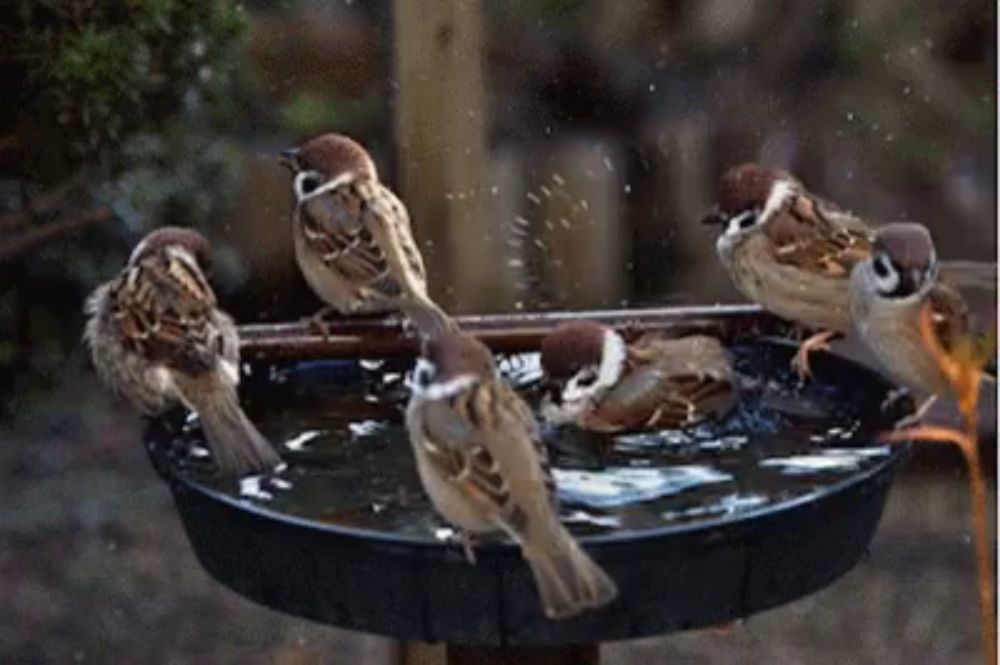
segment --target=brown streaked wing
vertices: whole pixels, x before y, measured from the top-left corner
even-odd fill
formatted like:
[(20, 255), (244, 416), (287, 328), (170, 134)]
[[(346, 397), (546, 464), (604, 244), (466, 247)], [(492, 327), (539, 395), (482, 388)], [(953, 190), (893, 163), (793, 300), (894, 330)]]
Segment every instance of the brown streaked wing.
[[(495, 384), (481, 383), (446, 402), (441, 401), (425, 404), (424, 431), (424, 448), (428, 460), (437, 467), (443, 476), (503, 523), (517, 529), (524, 519), (524, 513), (513, 500), (508, 483), (501, 473), (500, 466), (491, 453), (485, 437), (496, 431), (496, 422), (491, 412), (498, 397)], [(515, 434), (504, 431), (504, 435)]]
[(329, 268), (351, 284), (372, 288), (389, 296), (397, 295), (399, 288), (391, 278), (388, 261), (384, 251), (378, 244), (370, 224), (379, 223), (377, 216), (373, 217), (370, 202), (360, 194), (355, 184), (347, 184), (309, 201), (300, 211), (304, 236), (307, 244)]
[(715, 408), (716, 403), (729, 397), (733, 391), (729, 380), (707, 373), (672, 374), (653, 364), (638, 368), (623, 380), (598, 406), (593, 415), (594, 424), (601, 423), (609, 431), (624, 431), (660, 427), (678, 427), (695, 422)]
[[(556, 484), (552, 473), (547, 449), (542, 438), (538, 423), (527, 404), (510, 385), (501, 380), (497, 382), (497, 389), (500, 394), (496, 403), (499, 408), (508, 408), (517, 422), (522, 425), (524, 430), (529, 437), (538, 455), (538, 459), (542, 470), (545, 487), (551, 498), (555, 501)], [(501, 419), (503, 415), (497, 414), (497, 420)]]
[(808, 195), (798, 194), (787, 208), (764, 226), (764, 230), (773, 244), (775, 259), (780, 263), (797, 266), (809, 271), (826, 275), (830, 277), (847, 279), (854, 265), (870, 255), (874, 233), (858, 218), (837, 208), (831, 204)]
[(176, 258), (154, 255), (133, 267), (123, 276), (113, 294), (112, 318), (116, 323), (123, 342), (130, 349), (147, 359), (190, 374), (196, 374), (214, 368), (218, 356), (220, 336), (211, 319), (215, 301), (214, 294), (199, 270)]
[(372, 213), (385, 227), (384, 237), (395, 240), (400, 264), (404, 264), (409, 276), (417, 280), (421, 288), (426, 286), (426, 272), (422, 257), (414, 239), (408, 213), (404, 205), (393, 192), (377, 181), (363, 184), (364, 193), (370, 202)]

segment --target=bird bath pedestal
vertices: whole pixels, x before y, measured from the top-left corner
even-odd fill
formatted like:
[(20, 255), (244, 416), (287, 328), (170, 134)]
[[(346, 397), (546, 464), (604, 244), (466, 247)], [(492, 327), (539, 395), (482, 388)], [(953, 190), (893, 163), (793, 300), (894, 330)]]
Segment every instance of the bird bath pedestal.
[[(542, 614), (531, 577), (516, 546), (504, 541), (483, 543), (477, 550), (477, 563), (471, 566), (455, 544), (303, 518), (276, 511), (214, 488), (178, 471), (169, 450), (176, 435), (168, 422), (153, 421), (146, 435), (152, 463), (169, 484), (186, 533), (201, 564), (216, 580), (255, 602), (286, 613), (348, 629), (391, 636), (403, 642), (403, 662), (409, 665), (587, 664), (599, 662), (599, 643), (722, 624), (796, 600), (825, 587), (854, 566), (867, 550), (883, 510), (895, 466), (906, 454), (905, 446), (886, 452), (883, 457), (814, 490), (745, 510), (693, 521), (665, 522), (657, 528), (583, 536), (580, 543), (619, 585), (620, 596), (613, 604), (568, 620), (550, 622)], [(731, 307), (464, 318), (458, 322), (499, 352), (523, 352), (537, 349), (540, 337), (560, 319), (585, 317), (632, 329), (712, 332), (729, 344), (778, 332), (782, 324), (752, 307)], [(287, 365), (315, 358), (363, 358), (411, 355), (416, 346), (393, 323), (347, 322), (333, 325), (333, 338), (324, 340), (295, 325), (245, 327), (244, 360), (254, 366)], [(887, 427), (898, 414), (882, 414), (878, 406), (892, 386), (874, 373), (837, 356), (820, 353), (813, 360), (817, 385), (841, 386), (859, 408), (857, 420), (870, 433)], [(794, 348), (771, 341), (759, 347), (771, 363), (785, 367)]]

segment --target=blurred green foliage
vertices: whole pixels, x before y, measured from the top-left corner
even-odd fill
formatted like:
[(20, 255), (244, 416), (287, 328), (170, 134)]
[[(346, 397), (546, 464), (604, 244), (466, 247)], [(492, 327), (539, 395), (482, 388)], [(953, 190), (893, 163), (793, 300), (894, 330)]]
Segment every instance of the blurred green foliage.
[(359, 99), (355, 99), (308, 89), (295, 92), (280, 108), (278, 119), (282, 128), (293, 135), (307, 137), (326, 131), (331, 127), (336, 127), (339, 131), (353, 135), (364, 134), (373, 130), (381, 119), (380, 112), (385, 101), (380, 95), (371, 93)]
[(71, 163), (117, 147), (118, 142), (139, 131), (171, 121), (179, 115), (199, 111), (220, 120), (234, 111), (233, 84), (240, 71), (239, 60), (248, 22), (243, 11), (227, 2), (186, 0), (45, 0), (20, 3), (21, 35), (6, 49), (27, 64), (23, 128), (44, 141), (46, 149), (58, 151)]
[[(150, 228), (167, 223), (205, 228), (226, 210), (238, 186), (240, 165), (234, 139), (254, 93), (246, 74), (245, 49), (248, 21), (242, 8), (225, 0), (24, 0), (4, 3), (9, 11), (0, 18), (0, 65), (8, 98), (19, 101), (0, 112), (0, 186), (14, 194), (2, 200), (9, 223), (0, 242), (0, 339), (12, 340), (0, 350), (0, 391), (11, 388), (15, 369), (20, 369), (34, 388), (45, 385), (34, 380), (58, 370), (79, 341), (81, 300), (92, 287), (118, 271), (131, 245)], [(4, 250), (21, 235), (26, 237), (104, 206), (113, 213), (109, 219), (4, 256)], [(56, 203), (40, 211), (32, 210), (36, 203), (54, 197)]]

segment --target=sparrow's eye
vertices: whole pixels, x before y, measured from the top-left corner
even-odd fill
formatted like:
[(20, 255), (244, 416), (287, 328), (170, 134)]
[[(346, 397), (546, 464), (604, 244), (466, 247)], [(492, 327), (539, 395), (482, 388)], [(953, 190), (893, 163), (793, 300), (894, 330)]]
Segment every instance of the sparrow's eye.
[(597, 373), (592, 370), (586, 370), (579, 374), (576, 382), (578, 386), (585, 388), (592, 386), (597, 381)]
[(756, 222), (756, 213), (752, 211), (748, 211), (737, 218), (739, 228), (744, 230), (752, 227)]
[(730, 218), (727, 228), (727, 234), (734, 234), (751, 229), (756, 224), (758, 216), (757, 211), (750, 209)]
[(321, 185), (321, 181), (320, 177), (313, 174), (306, 174), (302, 182), (302, 191), (307, 194), (313, 192)]

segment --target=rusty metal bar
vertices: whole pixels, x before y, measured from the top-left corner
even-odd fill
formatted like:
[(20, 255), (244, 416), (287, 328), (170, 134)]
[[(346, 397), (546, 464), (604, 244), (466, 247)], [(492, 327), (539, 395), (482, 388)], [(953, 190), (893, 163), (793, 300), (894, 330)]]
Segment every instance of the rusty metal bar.
[[(726, 340), (741, 334), (783, 334), (787, 332), (787, 324), (763, 312), (759, 307), (751, 305), (719, 305), (713, 306), (656, 308), (646, 309), (457, 316), (456, 321), (463, 330), (471, 333), (497, 353), (514, 353), (538, 350), (544, 336), (562, 321), (581, 319), (597, 321), (631, 334), (653, 332), (674, 335), (705, 331)], [(376, 358), (413, 356), (418, 350), (418, 340), (413, 332), (404, 330), (398, 317), (358, 318), (331, 319), (327, 325), (329, 335), (325, 338), (304, 322), (242, 325), (240, 329), (244, 358), (257, 360), (297, 360), (327, 358)]]

